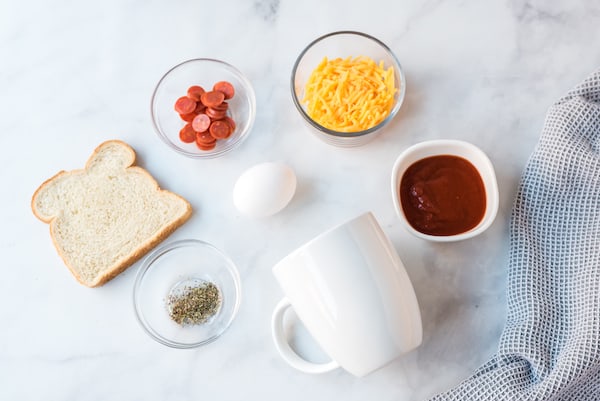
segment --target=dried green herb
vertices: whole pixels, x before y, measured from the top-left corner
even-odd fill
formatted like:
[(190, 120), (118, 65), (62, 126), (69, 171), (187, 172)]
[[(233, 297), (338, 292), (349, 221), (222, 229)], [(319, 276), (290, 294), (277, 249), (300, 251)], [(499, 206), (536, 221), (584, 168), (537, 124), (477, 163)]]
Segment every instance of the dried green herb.
[(196, 325), (204, 323), (211, 317), (216, 314), (221, 305), (222, 299), (219, 289), (212, 282), (205, 282), (197, 286), (187, 286), (176, 294), (170, 294), (167, 298), (167, 303), (171, 319), (181, 325)]

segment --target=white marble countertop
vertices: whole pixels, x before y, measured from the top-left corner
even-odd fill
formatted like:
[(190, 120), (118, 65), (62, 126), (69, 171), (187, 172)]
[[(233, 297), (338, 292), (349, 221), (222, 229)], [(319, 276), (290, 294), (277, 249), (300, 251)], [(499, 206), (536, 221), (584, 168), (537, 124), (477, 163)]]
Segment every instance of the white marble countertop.
[[(0, 211), (0, 251), (4, 258), (0, 283), (0, 399), (7, 400), (325, 400), (423, 400), (460, 382), (494, 353), (505, 319), (505, 268), (508, 257), (508, 221), (520, 174), (537, 140), (548, 106), (600, 64), (600, 7), (596, 1), (383, 1), (162, 1), (3, 1), (0, 13), (0, 142), (2, 194)], [(80, 169), (98, 143), (115, 138), (125, 140), (136, 150), (139, 164), (149, 170), (163, 187), (185, 196), (196, 210), (191, 220), (167, 239), (196, 238), (209, 241), (229, 254), (239, 267), (244, 298), (232, 327), (214, 343), (190, 351), (167, 348), (146, 335), (133, 316), (132, 287), (140, 261), (103, 287), (89, 290), (76, 282), (53, 249), (47, 227), (31, 214), (30, 199), (37, 186), (60, 170)], [(283, 256), (325, 229), (369, 209), (374, 213), (402, 257), (419, 299), (424, 325), (424, 343), (416, 350), (361, 380), (341, 370), (319, 375), (307, 375), (291, 369), (278, 357), (270, 336), (270, 313), (282, 294), (270, 270)], [(344, 150), (326, 145), (308, 133), (293, 106), (289, 90), (290, 71), (297, 55), (307, 43), (324, 33), (343, 29), (360, 30), (381, 39), (396, 53), (405, 70), (408, 86), (405, 102), (398, 116), (374, 142), (355, 150)], [(482, 236), (458, 243), (432, 244), (406, 234), (394, 212), (389, 187), (392, 164), (399, 153), (411, 144), (436, 137), (468, 140), (486, 151), (496, 168), (501, 196), (499, 213), (493, 226)], [(253, 83), (257, 97), (257, 120), (248, 140), (233, 152), (214, 160), (191, 160), (171, 151), (154, 135), (148, 106), (154, 85), (169, 67), (194, 57), (218, 58), (236, 65)], [(263, 161), (284, 161), (296, 170), (299, 191), (286, 210), (272, 217), (253, 221), (238, 214), (231, 199), (233, 183), (246, 168)], [(311, 357), (322, 357), (300, 327), (297, 347)]]

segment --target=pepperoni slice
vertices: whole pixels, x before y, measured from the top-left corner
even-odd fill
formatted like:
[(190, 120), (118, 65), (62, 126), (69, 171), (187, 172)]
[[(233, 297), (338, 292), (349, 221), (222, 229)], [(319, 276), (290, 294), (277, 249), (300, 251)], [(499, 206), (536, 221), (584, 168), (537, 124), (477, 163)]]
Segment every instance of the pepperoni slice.
[(201, 114), (203, 113), (196, 115), (192, 122), (192, 126), (195, 132), (205, 132), (209, 127), (211, 123), (211, 119), (210, 118), (207, 114)]
[(205, 112), (211, 119), (215, 120), (219, 120), (225, 117), (227, 112), (226, 110), (220, 110), (208, 107)]
[(197, 114), (194, 110), (193, 112), (185, 114), (180, 114), (180, 118), (184, 121), (188, 122), (192, 122), (192, 121), (196, 116)]
[(213, 121), (209, 128), (209, 131), (212, 136), (217, 139), (225, 139), (230, 136), (232, 131), (231, 126), (227, 123), (218, 119), (217, 121)]
[(234, 96), (235, 92), (234, 88), (232, 84), (226, 81), (220, 81), (216, 83), (215, 83), (213, 87), (213, 91), (218, 91), (223, 93), (225, 99), (230, 99)]
[(178, 99), (177, 100), (174, 107), (176, 111), (180, 114), (186, 114), (190, 113), (194, 111), (196, 107), (196, 101), (193, 100), (186, 96), (183, 96)]
[(201, 101), (204, 105), (208, 107), (212, 107), (216, 106), (220, 104), (224, 101), (225, 97), (225, 96), (222, 92), (218, 91), (212, 91), (208, 92), (205, 92), (201, 97)]
[(232, 133), (234, 130), (235, 132), (236, 125), (235, 121), (230, 117), (229, 116), (225, 116), (222, 120), (230, 125)]
[(221, 104), (211, 107), (212, 108), (216, 110), (223, 111), (227, 111), (229, 107), (229, 106), (228, 102), (223, 101)]
[(206, 108), (206, 106), (200, 101), (199, 100), (196, 104), (196, 109), (195, 107), (194, 113), (197, 114), (204, 112), (204, 111)]
[(195, 141), (196, 139), (196, 133), (192, 127), (190, 123), (188, 123), (180, 130), (179, 135), (181, 141), (185, 143), (191, 143)]
[(201, 99), (201, 95), (205, 93), (205, 89), (200, 86), (196, 85), (189, 87), (187, 91), (187, 96), (198, 103)]
[(211, 135), (209, 131), (203, 131), (205, 132), (201, 132), (195, 133), (195, 140), (197, 144), (199, 143), (207, 145), (216, 142), (216, 138), (215, 138)]
[(205, 144), (196, 142), (197, 147), (202, 150), (204, 151), (208, 151), (214, 149), (216, 146), (216, 139), (215, 141), (209, 144)]

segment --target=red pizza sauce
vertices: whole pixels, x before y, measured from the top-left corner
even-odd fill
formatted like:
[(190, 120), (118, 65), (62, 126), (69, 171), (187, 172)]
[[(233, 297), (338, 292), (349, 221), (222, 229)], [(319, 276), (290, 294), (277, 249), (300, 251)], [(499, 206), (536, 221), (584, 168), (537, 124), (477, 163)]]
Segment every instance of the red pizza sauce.
[(438, 236), (448, 236), (463, 233), (475, 227), (482, 220), (486, 207), (486, 196), (483, 181), (479, 173), (471, 163), (463, 158), (451, 155), (440, 155), (424, 158), (414, 163), (408, 168), (402, 177), (399, 190), (401, 203), (404, 213), (411, 226), (421, 233)]

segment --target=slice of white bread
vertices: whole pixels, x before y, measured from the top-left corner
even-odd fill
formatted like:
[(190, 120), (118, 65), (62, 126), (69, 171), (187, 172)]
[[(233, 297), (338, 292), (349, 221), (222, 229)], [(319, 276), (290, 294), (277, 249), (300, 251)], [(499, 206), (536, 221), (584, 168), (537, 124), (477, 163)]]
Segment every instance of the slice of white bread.
[(190, 204), (180, 196), (160, 188), (152, 176), (144, 169), (134, 166), (135, 151), (123, 141), (110, 140), (97, 147), (82, 170), (62, 171), (42, 184), (33, 195), (31, 206), (34, 214), (41, 220), (49, 224), (52, 240), (63, 261), (78, 281), (89, 287), (100, 286), (113, 278), (135, 262), (190, 218), (192, 210)]

